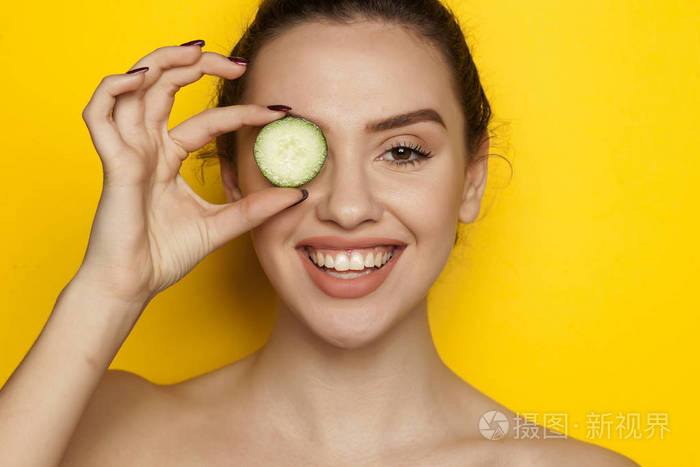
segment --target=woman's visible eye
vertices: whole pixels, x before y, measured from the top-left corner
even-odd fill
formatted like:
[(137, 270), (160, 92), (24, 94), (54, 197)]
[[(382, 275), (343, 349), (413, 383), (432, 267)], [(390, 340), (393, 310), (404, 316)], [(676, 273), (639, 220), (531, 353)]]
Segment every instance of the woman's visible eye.
[[(388, 154), (394, 159), (389, 159), (392, 165), (398, 166), (402, 168), (415, 166), (422, 163), (427, 159), (432, 157), (432, 153), (429, 151), (424, 151), (420, 145), (413, 145), (405, 143), (392, 146), (382, 155)], [(411, 158), (412, 154), (416, 157)]]

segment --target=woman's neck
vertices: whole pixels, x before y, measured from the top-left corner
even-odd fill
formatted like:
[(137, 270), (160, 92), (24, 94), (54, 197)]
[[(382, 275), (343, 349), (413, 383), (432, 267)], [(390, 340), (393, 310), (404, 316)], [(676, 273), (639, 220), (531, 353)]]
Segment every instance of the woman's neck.
[(424, 299), (374, 341), (359, 348), (347, 349), (332, 345), (317, 336), (282, 303), (278, 303), (276, 321), (268, 342), (254, 355), (245, 380), (245, 396), (257, 419), (266, 424), (272, 424), (285, 434), (336, 452), (340, 449), (356, 452), (369, 446), (400, 447), (410, 439), (426, 441), (445, 438), (450, 412), (455, 409), (453, 395), (457, 394), (464, 382), (443, 363), (434, 345), (427, 316), (427, 300)]

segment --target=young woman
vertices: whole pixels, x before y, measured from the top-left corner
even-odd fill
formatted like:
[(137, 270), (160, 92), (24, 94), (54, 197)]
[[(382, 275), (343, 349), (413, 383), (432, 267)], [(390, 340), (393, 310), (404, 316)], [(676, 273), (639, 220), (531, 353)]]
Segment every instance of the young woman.
[[(449, 258), (459, 222), (470, 223), (477, 217), (487, 178), (489, 105), (461, 30), (452, 15), (436, 0), (304, 1), (266, 0), (230, 57), (202, 50), (203, 40), (159, 48), (138, 61), (128, 73), (105, 76), (82, 113), (104, 167), (104, 185), (83, 264), (61, 293), (41, 335), (0, 393), (0, 465), (272, 465), (607, 465), (637, 465), (622, 455), (575, 439), (516, 439), (513, 430), (499, 440), (486, 439), (479, 430), (480, 416), (497, 409), (512, 420), (514, 413), (461, 380), (441, 360), (433, 344), (427, 318), (426, 296)], [(275, 326), (266, 346), (238, 362), (178, 384), (156, 386), (135, 374), (106, 369), (149, 301), (188, 273), (207, 254), (250, 229), (260, 263), (279, 295)], [(272, 187), (256, 166), (251, 148), (261, 127), (288, 114), (318, 123), (328, 141), (328, 157), (322, 171), (301, 189)], [(177, 173), (183, 159), (215, 138), (228, 204), (214, 206), (198, 197)], [(176, 91), (206, 74), (222, 77), (219, 104), (167, 130), (168, 118)], [(327, 266), (352, 259), (355, 254), (366, 263), (363, 271), (343, 272)]]

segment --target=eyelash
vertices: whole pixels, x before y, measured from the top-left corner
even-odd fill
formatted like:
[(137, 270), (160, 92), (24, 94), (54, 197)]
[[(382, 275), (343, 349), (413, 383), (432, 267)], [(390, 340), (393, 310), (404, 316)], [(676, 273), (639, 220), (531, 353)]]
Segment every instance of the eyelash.
[(399, 160), (390, 160), (389, 162), (393, 165), (403, 168), (410, 166), (412, 167), (422, 163), (427, 159), (433, 157), (431, 151), (424, 151), (420, 145), (412, 145), (409, 143), (400, 143), (389, 148), (384, 152), (386, 153), (398, 148), (408, 149), (412, 151), (419, 156), (417, 159)]

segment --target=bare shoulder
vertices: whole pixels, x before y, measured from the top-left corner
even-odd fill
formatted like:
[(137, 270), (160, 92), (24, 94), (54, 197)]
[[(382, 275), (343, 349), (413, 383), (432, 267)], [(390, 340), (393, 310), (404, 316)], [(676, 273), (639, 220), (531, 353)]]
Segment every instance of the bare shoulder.
[[(639, 467), (638, 463), (623, 455), (610, 449), (574, 438), (533, 423), (529, 432), (540, 435), (527, 438), (513, 429), (515, 421), (519, 414), (480, 391), (462, 379), (449, 399), (451, 407), (458, 408), (452, 412), (459, 418), (453, 422), (454, 427), (462, 424), (463, 429), (455, 431), (458, 435), (459, 442), (446, 452), (453, 461), (442, 463), (446, 465), (464, 465), (464, 460), (469, 458), (469, 465), (555, 466), (587, 466), (592, 465), (604, 467)], [(543, 437), (544, 432), (552, 434), (557, 433), (561, 436)]]
[[(607, 448), (570, 437), (556, 438), (522, 439), (514, 437), (510, 431), (506, 436), (500, 439), (492, 439), (485, 437), (482, 433), (465, 438), (452, 449), (442, 452), (450, 462), (444, 461), (441, 465), (466, 465), (482, 466), (493, 465), (503, 465), (529, 467), (558, 467), (563, 465), (575, 467), (581, 467), (594, 465), (598, 467), (639, 467), (638, 463), (619, 453)], [(540, 433), (546, 429), (542, 426), (536, 425)]]
[(168, 384), (155, 384), (136, 374), (121, 370), (107, 370), (90, 400), (69, 443), (61, 463), (61, 467), (99, 466), (104, 467), (131, 465), (171, 465), (175, 458), (179, 464), (191, 460), (194, 466), (201, 460), (189, 458), (211, 450), (208, 446), (219, 438), (220, 428), (214, 421), (217, 417), (216, 402), (226, 395), (230, 397), (232, 384), (240, 374), (243, 366), (237, 363), (178, 383)]
[(602, 467), (639, 467), (638, 463), (619, 453), (607, 448), (569, 437), (564, 439), (522, 440), (507, 440), (506, 449), (513, 458), (521, 461), (516, 465), (549, 466), (567, 465), (572, 466), (585, 466), (594, 465)]
[(138, 444), (147, 443), (152, 434), (148, 431), (158, 419), (164, 402), (165, 394), (161, 387), (136, 374), (121, 370), (107, 370), (85, 409), (62, 459), (61, 466), (101, 465), (107, 467), (113, 465), (128, 465), (131, 453), (138, 449)]

